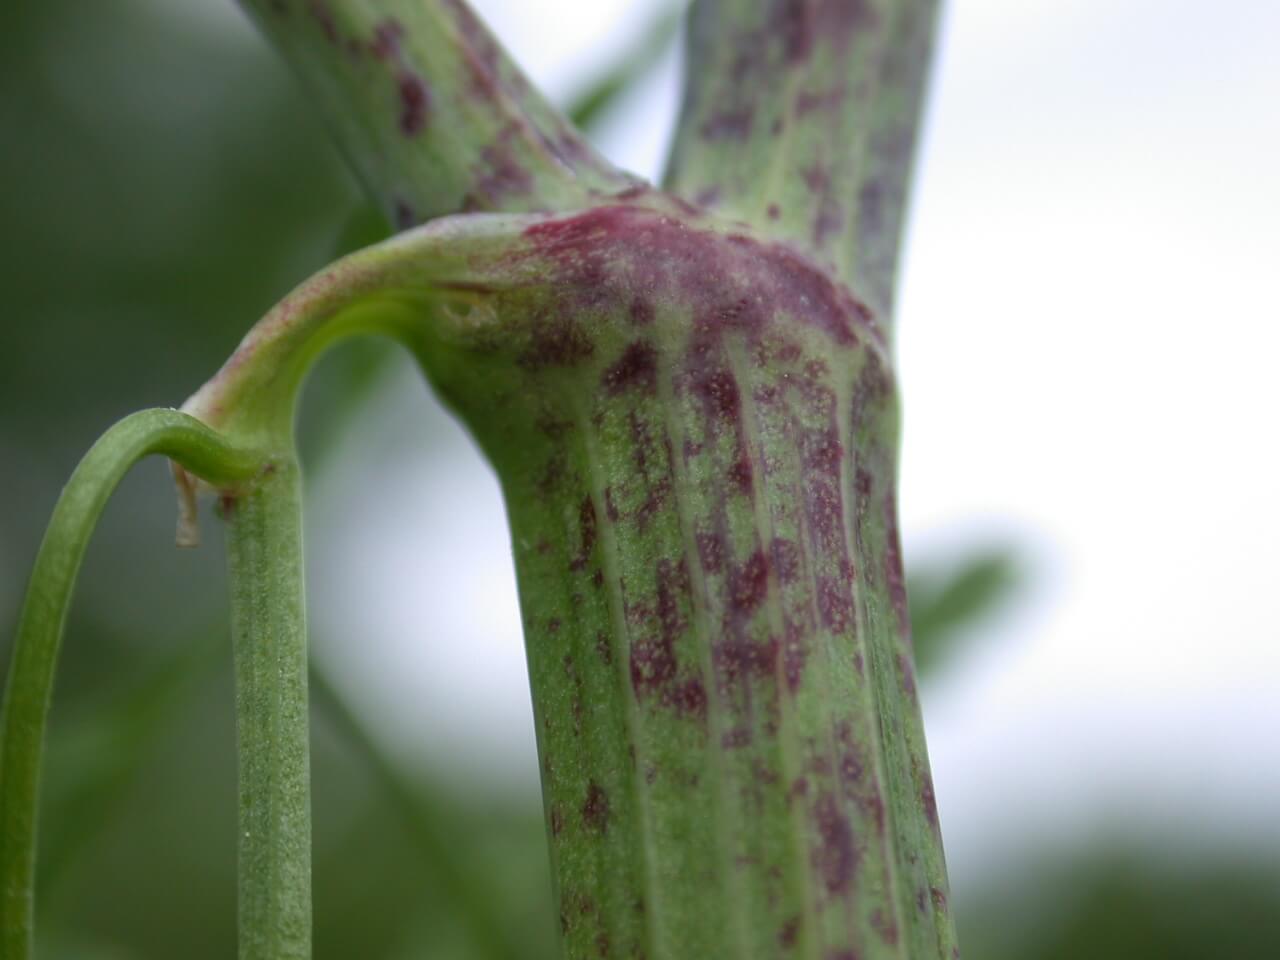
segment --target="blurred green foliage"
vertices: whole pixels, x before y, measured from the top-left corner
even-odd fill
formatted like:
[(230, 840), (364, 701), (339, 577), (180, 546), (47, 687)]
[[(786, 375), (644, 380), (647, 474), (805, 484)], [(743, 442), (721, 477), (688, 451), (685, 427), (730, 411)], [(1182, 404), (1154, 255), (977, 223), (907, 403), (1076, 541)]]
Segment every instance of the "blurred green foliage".
[(986, 547), (974, 550), (957, 562), (913, 564), (908, 575), (908, 600), (913, 632), (913, 644), (917, 670), (922, 674), (933, 673), (949, 657), (955, 654), (959, 642), (1017, 591), (1023, 576), (1012, 547)]
[[(249, 323), (293, 284), (338, 254), (384, 236), (388, 227), (361, 200), (298, 89), (248, 25), (197, 4), (44, 2), (0, 6), (0, 220), (7, 316), (0, 330), (0, 654), (5, 662), (24, 575), (60, 486), (91, 441), (116, 418), (141, 407), (179, 403), (231, 351)], [(169, 483), (163, 465), (150, 462), (122, 487), (96, 536), (82, 577), (59, 681), (44, 797), (40, 886), (42, 956), (77, 958), (223, 957), (235, 955), (235, 763), (224, 573), (215, 527), (206, 550), (174, 553)], [(556, 934), (540, 812), (531, 806), (428, 771), (402, 769), (384, 755), (323, 674), (313, 678), (316, 951), (319, 958), (553, 958)], [(1000, 877), (959, 900), (961, 934), (972, 956), (991, 959), (1257, 957), (1248, 944), (1280, 943), (1277, 871), (1185, 859), (1175, 868), (1086, 852), (1070, 865), (1012, 885)], [(934, 671), (1020, 581), (1009, 555), (995, 551), (911, 577), (912, 611), (922, 672)], [(322, 469), (354, 401), (376, 383), (387, 351), (356, 343), (329, 360), (307, 396), (301, 444), (310, 469)], [(576, 101), (579, 116), (596, 120), (662, 51), (673, 21), (660, 18), (629, 58)]]

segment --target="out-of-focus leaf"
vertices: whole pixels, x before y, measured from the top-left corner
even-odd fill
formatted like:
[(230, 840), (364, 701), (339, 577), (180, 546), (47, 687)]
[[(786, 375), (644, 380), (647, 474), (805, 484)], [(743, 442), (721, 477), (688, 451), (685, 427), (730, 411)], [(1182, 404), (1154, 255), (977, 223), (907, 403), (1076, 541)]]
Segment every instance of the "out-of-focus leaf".
[(957, 905), (961, 941), (969, 955), (990, 960), (1265, 960), (1280, 956), (1280, 868), (1262, 855), (1251, 860), (1232, 860), (1217, 852), (1209, 858), (1174, 845), (1158, 853), (1125, 849), (1123, 843), (1094, 842), (1066, 861), (1040, 862), (993, 881)]
[(567, 112), (572, 121), (582, 129), (590, 131), (635, 83), (639, 81), (658, 61), (673, 41), (678, 31), (684, 4), (667, 6), (636, 39), (633, 46), (610, 68), (575, 96), (568, 105)]
[(955, 654), (955, 642), (970, 628), (991, 615), (1017, 591), (1023, 576), (1016, 554), (1009, 548), (992, 548), (971, 554), (954, 565), (914, 567), (908, 573), (908, 595), (917, 670), (922, 674), (929, 674), (946, 657)]
[(108, 701), (79, 704), (74, 716), (59, 726), (50, 743), (43, 807), (39, 880), (42, 887), (56, 887), (64, 870), (76, 862), (86, 846), (114, 822), (117, 807), (141, 767), (170, 731), (183, 702), (209, 675), (228, 646), (224, 637), (211, 633), (180, 650), (171, 660), (125, 690), (112, 692)]

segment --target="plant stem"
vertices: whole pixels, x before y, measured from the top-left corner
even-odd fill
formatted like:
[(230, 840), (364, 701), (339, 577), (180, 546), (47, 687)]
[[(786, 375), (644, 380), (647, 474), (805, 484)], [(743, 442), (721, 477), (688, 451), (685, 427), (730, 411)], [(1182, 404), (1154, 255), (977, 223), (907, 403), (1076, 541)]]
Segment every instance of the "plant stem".
[(307, 662), (299, 471), (293, 457), (279, 457), (270, 462), (259, 481), (237, 498), (224, 498), (222, 506), (227, 525), (235, 666), (240, 808), (239, 819), (239, 955), (242, 960), (307, 960), (311, 954), (311, 827), (307, 690)]
[(33, 949), (34, 881), (38, 792), (47, 717), (52, 698), (54, 674), (73, 587), (91, 534), (106, 503), (123, 476), (137, 461), (150, 454), (164, 454), (195, 474), (218, 486), (242, 483), (262, 465), (259, 457), (233, 447), (207, 426), (178, 411), (158, 409), (135, 413), (108, 429), (81, 461), (60, 496), (39, 551), (19, 621), (0, 723), (0, 955), (17, 960), (31, 956)]
[(848, 284), (889, 329), (894, 276), (939, 0), (696, 0), (690, 16), (687, 62), (696, 66), (686, 76), (685, 97), (666, 180), (666, 188), (806, 251)]
[(470, 7), (460, 0), (241, 0), (296, 72), (322, 110), (355, 172), (390, 221), (401, 229), (440, 215), (469, 211), (523, 211), (582, 207), (593, 197), (625, 190), (638, 181), (616, 169), (533, 87)]

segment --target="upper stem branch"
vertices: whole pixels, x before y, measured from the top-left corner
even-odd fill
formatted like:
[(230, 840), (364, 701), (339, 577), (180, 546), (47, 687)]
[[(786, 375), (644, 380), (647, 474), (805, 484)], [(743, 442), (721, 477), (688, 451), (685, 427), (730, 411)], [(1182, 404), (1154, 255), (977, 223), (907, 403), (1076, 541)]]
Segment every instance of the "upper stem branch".
[(668, 188), (727, 215), (748, 221), (767, 234), (790, 241), (830, 267), (888, 324), (904, 208), (929, 59), (938, 0), (698, 0), (691, 13), (685, 98), (667, 177)]
[(315, 97), (361, 182), (400, 229), (439, 215), (476, 210), (528, 211), (581, 207), (592, 197), (624, 190), (636, 181), (612, 167), (530, 83), (463, 0), (241, 0)]

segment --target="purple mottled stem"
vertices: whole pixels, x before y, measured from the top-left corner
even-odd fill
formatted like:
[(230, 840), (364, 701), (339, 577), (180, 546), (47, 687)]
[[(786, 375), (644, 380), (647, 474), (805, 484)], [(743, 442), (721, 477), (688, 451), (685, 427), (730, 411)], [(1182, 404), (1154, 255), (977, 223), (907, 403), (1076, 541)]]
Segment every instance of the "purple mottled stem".
[(891, 310), (896, 259), (936, 13), (937, 0), (696, 0), (690, 19), (685, 100), (667, 179), (667, 188), (725, 215), (747, 221), (761, 231), (799, 246), (852, 285), (887, 325)]
[(511, 516), (539, 741), (549, 836), (567, 957), (951, 960), (956, 951), (938, 823), (915, 684), (896, 522), (897, 401), (883, 336), (868, 308), (826, 272), (784, 244), (759, 240), (658, 195), (529, 226), (503, 259), (510, 282), (467, 286), (503, 321), (499, 338), (491, 330), (424, 341), (421, 359), (441, 393), (468, 421), (502, 477)]
[(294, 68), (330, 124), (360, 179), (393, 223), (402, 228), (442, 215), (466, 211), (571, 209), (634, 185), (634, 179), (612, 167), (528, 81), (464, 0), (240, 0)]

